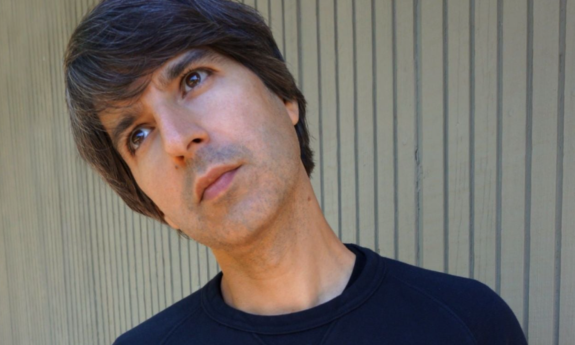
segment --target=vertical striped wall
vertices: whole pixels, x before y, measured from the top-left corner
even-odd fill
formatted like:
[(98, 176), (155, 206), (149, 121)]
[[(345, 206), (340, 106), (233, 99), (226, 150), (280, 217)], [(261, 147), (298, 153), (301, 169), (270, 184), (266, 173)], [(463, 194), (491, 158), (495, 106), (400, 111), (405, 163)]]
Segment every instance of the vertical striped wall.
[[(317, 165), (312, 183), (330, 225), (343, 241), (359, 243), (390, 257), (431, 269), (478, 279), (493, 288), (511, 305), (532, 344), (572, 344), (575, 334), (575, 72), (575, 0), (243, 0), (265, 16), (290, 67), (309, 102), (309, 123)], [(179, 238), (173, 230), (131, 212), (79, 158), (72, 143), (64, 103), (62, 56), (69, 36), (83, 14), (96, 2), (92, 0), (0, 0), (0, 337), (2, 344), (110, 344), (118, 335), (204, 285), (219, 269), (212, 255), (204, 246)]]

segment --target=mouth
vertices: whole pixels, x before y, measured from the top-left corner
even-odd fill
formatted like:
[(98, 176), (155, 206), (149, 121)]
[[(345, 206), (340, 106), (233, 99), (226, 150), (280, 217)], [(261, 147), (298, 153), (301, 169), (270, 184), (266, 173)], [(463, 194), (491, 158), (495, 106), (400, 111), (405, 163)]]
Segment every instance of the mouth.
[(204, 175), (197, 180), (195, 191), (199, 202), (212, 200), (224, 193), (233, 181), (234, 177), (240, 166), (234, 165), (229, 165), (227, 166), (219, 166), (211, 169)]

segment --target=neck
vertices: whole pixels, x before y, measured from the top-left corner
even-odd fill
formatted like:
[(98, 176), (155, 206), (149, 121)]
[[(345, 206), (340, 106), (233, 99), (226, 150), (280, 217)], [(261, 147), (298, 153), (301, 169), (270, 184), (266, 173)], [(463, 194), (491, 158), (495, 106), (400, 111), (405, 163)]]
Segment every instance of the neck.
[(308, 178), (304, 171), (305, 177), (295, 190), (292, 200), (275, 220), (259, 233), (263, 235), (248, 246), (235, 251), (225, 251), (213, 250), (223, 273), (221, 288), (224, 301), (232, 307), (248, 313), (260, 315), (279, 315), (305, 310), (326, 302), (340, 295), (345, 288), (352, 272), (355, 259), (354, 254), (347, 249), (335, 235), (322, 213)]

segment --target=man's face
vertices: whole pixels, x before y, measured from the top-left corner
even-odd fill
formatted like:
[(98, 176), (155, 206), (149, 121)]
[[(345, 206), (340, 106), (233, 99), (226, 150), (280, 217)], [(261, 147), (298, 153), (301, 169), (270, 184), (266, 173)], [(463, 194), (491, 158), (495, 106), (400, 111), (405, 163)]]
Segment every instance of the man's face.
[(204, 50), (193, 50), (173, 58), (155, 71), (143, 95), (135, 102), (100, 114), (100, 119), (140, 187), (163, 212), (168, 223), (196, 240), (213, 248), (219, 248), (250, 240), (275, 219), (289, 200), (294, 189), (305, 170), (300, 159), (299, 143), (293, 126), (299, 121), (297, 102), (285, 102), (268, 90), (260, 79), (246, 67), (226, 57)]

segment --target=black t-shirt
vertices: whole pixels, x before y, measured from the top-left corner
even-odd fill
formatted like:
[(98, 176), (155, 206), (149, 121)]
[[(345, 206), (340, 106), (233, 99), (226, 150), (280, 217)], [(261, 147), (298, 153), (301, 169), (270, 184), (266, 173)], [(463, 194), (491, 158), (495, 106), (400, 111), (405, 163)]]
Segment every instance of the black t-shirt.
[(355, 247), (348, 247), (355, 255), (356, 257), (352, 274), (345, 288), (346, 290), (356, 281), (363, 269), (365, 265), (365, 255)]
[(201, 289), (153, 317), (117, 339), (116, 345), (134, 344), (143, 345), (257, 344), (261, 345), (306, 344), (459, 344), (493, 345), (506, 344), (527, 344), (516, 317), (503, 300), (488, 287), (476, 281), (427, 270), (382, 257), (370, 250), (351, 244), (345, 244), (357, 256), (350, 282), (340, 296), (313, 308), (285, 315), (265, 316), (249, 314), (230, 307), (223, 300), (220, 288), (221, 272)]

